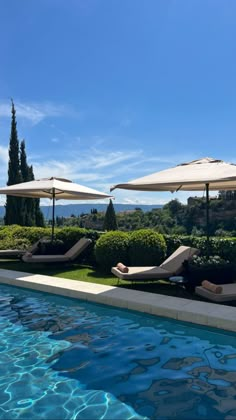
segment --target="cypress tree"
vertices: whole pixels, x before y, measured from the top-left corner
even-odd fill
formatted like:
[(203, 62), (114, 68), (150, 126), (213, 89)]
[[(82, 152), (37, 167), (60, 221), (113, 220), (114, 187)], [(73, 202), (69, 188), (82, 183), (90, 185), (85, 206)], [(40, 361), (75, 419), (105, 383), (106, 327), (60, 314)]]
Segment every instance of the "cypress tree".
[[(44, 226), (44, 218), (42, 213), (40, 209), (40, 200), (37, 198), (24, 198), (24, 226)], [(26, 153), (25, 148), (25, 143), (23, 139), (20, 146), (20, 168), (23, 182), (28, 182), (34, 180), (33, 166), (28, 166)]]
[[(24, 140), (21, 142), (19, 150), (19, 145), (17, 129), (16, 114), (14, 104), (12, 99), (12, 108), (11, 110), (12, 114), (11, 129), (9, 147), (8, 177), (7, 186), (34, 180), (33, 168), (32, 166), (28, 166)], [(40, 209), (39, 199), (25, 198), (11, 196), (7, 196), (6, 201), (4, 223), (8, 225), (12, 224), (16, 224), (24, 226), (44, 226), (44, 220), (43, 215)]]
[[(22, 182), (22, 178), (20, 169), (19, 154), (19, 143), (18, 138), (16, 118), (16, 114), (14, 104), (12, 100), (12, 114), (11, 129), (9, 147), (8, 177), (7, 185), (10, 186)], [(6, 225), (13, 224), (17, 224), (22, 225), (23, 220), (22, 209), (22, 198), (10, 196), (7, 196), (6, 201), (5, 210), (5, 216), (4, 220)]]
[[(33, 203), (34, 207), (33, 206), (35, 225), (37, 226), (44, 227), (45, 225), (44, 217), (42, 212), (40, 208), (40, 199), (38, 198), (33, 198), (35, 199), (31, 199)], [(32, 164), (29, 168), (28, 166), (29, 174), (29, 180), (33, 180), (35, 179), (33, 171), (33, 167)]]
[(117, 223), (116, 216), (112, 200), (110, 198), (110, 201), (105, 214), (104, 223), (103, 229), (109, 231), (113, 230), (117, 230)]
[[(24, 226), (35, 226), (35, 217), (34, 206), (34, 202), (32, 198), (23, 198), (23, 207), (22, 214), (23, 218)], [(27, 182), (31, 180), (32, 180), (30, 169), (27, 163), (27, 158), (25, 148), (25, 141), (23, 140), (20, 145), (20, 168), (23, 182)]]

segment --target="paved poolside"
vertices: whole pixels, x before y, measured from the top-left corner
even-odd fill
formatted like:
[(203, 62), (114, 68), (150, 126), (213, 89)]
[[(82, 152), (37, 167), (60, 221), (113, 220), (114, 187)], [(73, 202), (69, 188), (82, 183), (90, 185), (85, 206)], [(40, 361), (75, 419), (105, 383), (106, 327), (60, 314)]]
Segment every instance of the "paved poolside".
[(35, 274), (0, 269), (0, 283), (10, 285), (51, 293), (68, 297), (81, 299), (142, 312), (174, 319), (232, 331), (236, 331), (236, 308), (207, 302), (193, 301), (186, 299), (128, 289), (78, 281)]

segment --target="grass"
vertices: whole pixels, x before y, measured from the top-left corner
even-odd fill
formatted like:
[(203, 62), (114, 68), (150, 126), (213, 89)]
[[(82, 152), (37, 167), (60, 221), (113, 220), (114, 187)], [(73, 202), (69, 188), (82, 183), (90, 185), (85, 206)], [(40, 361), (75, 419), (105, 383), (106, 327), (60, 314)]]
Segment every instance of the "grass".
[(194, 295), (194, 294), (187, 292), (184, 288), (170, 284), (168, 281), (161, 280), (152, 282), (141, 282), (133, 283), (120, 280), (119, 283), (117, 278), (111, 274), (107, 274), (92, 267), (88, 266), (83, 266), (75, 263), (73, 264), (58, 263), (48, 264), (36, 264), (30, 263), (30, 264), (17, 260), (10, 259), (12, 260), (0, 260), (0, 268), (9, 270), (26, 272), (36, 274), (48, 275), (53, 277), (68, 278), (68, 279), (107, 285), (112, 286), (123, 287), (131, 289), (172, 296), (176, 296), (196, 300), (201, 300), (201, 298)]

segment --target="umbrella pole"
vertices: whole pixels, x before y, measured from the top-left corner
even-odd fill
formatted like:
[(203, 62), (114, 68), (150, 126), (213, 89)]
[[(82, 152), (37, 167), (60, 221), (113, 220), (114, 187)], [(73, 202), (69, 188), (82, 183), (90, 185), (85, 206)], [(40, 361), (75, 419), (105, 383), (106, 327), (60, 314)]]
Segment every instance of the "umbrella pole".
[(52, 215), (52, 234), (51, 239), (53, 242), (54, 238), (54, 234), (55, 218), (55, 190), (53, 187), (53, 200)]
[(207, 254), (209, 257), (209, 245), (210, 247), (209, 239), (210, 235), (209, 234), (209, 183), (206, 183), (206, 228), (207, 246)]

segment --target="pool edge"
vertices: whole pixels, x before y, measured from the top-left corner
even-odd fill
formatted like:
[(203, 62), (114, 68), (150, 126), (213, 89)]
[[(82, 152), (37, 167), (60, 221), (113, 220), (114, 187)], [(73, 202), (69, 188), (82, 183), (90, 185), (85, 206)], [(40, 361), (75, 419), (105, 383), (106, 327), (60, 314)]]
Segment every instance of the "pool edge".
[(0, 283), (59, 295), (67, 297), (75, 298), (108, 305), (142, 312), (154, 315), (161, 316), (200, 325), (236, 332), (236, 308), (218, 304), (207, 302), (196, 301), (175, 297), (134, 290), (79, 281), (36, 274), (0, 269)]

